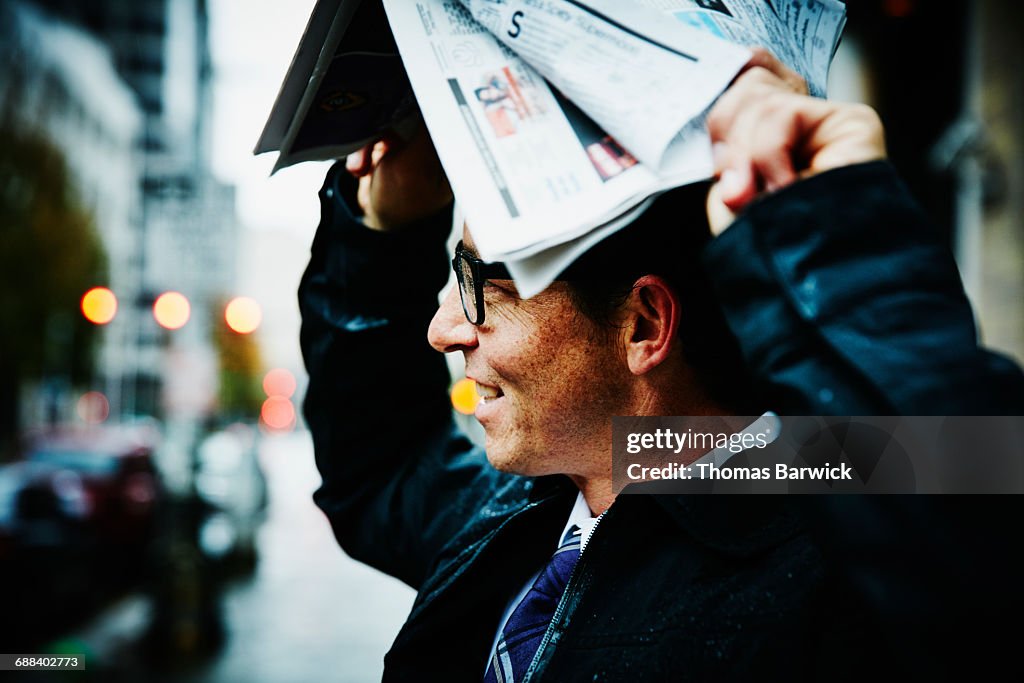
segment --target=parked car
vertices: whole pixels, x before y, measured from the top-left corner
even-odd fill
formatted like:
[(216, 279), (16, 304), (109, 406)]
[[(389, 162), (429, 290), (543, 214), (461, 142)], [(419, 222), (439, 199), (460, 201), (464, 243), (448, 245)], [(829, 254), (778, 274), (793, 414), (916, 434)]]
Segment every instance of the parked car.
[(104, 556), (92, 526), (93, 507), (83, 479), (77, 472), (46, 462), (21, 461), (0, 465), (0, 601), (4, 606), (5, 619), (0, 620), (0, 642), (27, 645), (31, 636), (70, 622), (87, 612), (102, 594), (98, 589), (102, 575), (101, 562)]
[(265, 516), (268, 498), (267, 483), (258, 461), (256, 448), (258, 435), (254, 427), (237, 423), (205, 436), (197, 450), (195, 488), (199, 499), (210, 506), (210, 511), (200, 527), (198, 542), (200, 549), (213, 560), (237, 561), (241, 567), (253, 566), (256, 560), (256, 533)]
[(0, 465), (0, 557), (15, 544), (53, 546), (69, 544), (71, 535), (79, 530), (91, 513), (91, 507), (81, 477), (76, 473), (44, 463), (28, 462), (16, 462)]
[(31, 439), (25, 454), (26, 465), (47, 467), (56, 472), (56, 477), (65, 487), (72, 476), (79, 481), (84, 498), (82, 505), (88, 517), (88, 526), (100, 545), (129, 549), (142, 547), (155, 531), (157, 508), (163, 494), (158, 473), (153, 461), (154, 440), (146, 433), (135, 430), (112, 428), (90, 428), (52, 431)]

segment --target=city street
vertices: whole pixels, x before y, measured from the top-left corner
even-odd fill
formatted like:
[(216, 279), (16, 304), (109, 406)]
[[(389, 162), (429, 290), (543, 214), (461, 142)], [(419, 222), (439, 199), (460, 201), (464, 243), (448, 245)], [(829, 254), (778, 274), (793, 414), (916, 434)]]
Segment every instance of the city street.
[[(402, 584), (346, 557), (337, 546), (326, 520), (309, 498), (319, 482), (308, 432), (264, 437), (258, 453), (271, 490), (268, 516), (258, 535), (259, 562), (253, 576), (230, 583), (221, 600), (228, 639), (218, 655), (167, 677), (145, 672), (146, 678), (178, 683), (276, 683), (282, 681), (369, 682), (380, 679), (383, 657), (410, 608), (414, 593)], [(149, 601), (139, 596), (123, 600), (69, 640), (84, 642), (111, 675), (130, 681), (141, 665), (132, 644), (137, 643), (148, 623)]]
[(414, 594), (407, 586), (349, 559), (339, 550), (326, 520), (310, 499), (320, 479), (313, 465), (312, 446), (306, 431), (289, 435), (265, 437), (259, 454), (270, 486), (270, 514), (259, 535), (259, 564), (254, 578), (231, 588), (224, 598), (224, 615), (229, 634), (223, 654), (192, 682), (255, 683), (285, 681), (371, 681), (380, 679), (383, 656), (409, 611)]

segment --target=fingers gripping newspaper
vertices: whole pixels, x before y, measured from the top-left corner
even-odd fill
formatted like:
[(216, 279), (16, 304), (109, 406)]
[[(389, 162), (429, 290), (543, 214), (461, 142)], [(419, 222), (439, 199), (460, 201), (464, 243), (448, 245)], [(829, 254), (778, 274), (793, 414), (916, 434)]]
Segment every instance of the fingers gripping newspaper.
[[(383, 7), (415, 97), (482, 259), (506, 262), (521, 295), (529, 297), (544, 289), (563, 269), (596, 242), (632, 221), (663, 190), (708, 178), (713, 172), (704, 114), (750, 57), (748, 46), (763, 45), (806, 79), (812, 94), (824, 95), (828, 69), (845, 21), (845, 6), (833, 0), (450, 0), (383, 0)], [(351, 16), (360, 0), (332, 0), (341, 4), (338, 14)], [(286, 134), (278, 167), (302, 159), (289, 157)], [(359, 146), (323, 148), (338, 156)], [(360, 130), (347, 138), (361, 141), (371, 134)], [(363, 0), (362, 10), (381, 0)], [(300, 126), (293, 120), (290, 135)]]

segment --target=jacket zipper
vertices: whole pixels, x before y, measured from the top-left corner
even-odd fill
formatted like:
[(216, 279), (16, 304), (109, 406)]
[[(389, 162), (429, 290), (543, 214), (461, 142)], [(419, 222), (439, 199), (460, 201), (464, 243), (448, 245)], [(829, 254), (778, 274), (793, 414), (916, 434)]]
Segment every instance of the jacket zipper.
[[(567, 605), (571, 591), (578, 581), (586, 550), (582, 547), (580, 555), (570, 575), (569, 579), (543, 638), (522, 682), (527, 683), (533, 678), (544, 651), (552, 638), (556, 625), (562, 617)], [(591, 543), (599, 525), (609, 510), (605, 510), (596, 519), (587, 542), (588, 547)]]

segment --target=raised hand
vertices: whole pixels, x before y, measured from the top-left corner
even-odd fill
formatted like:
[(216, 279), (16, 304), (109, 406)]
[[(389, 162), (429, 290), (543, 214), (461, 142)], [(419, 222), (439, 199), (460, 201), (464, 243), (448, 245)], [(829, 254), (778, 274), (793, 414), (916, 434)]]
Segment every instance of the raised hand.
[(720, 234), (750, 202), (760, 195), (777, 191), (801, 178), (806, 178), (830, 169), (883, 158), (886, 154), (883, 128), (877, 113), (867, 105), (831, 102), (808, 96), (800, 78), (764, 51), (758, 51), (745, 70), (719, 100), (710, 112), (708, 124), (715, 154), (717, 180), (712, 187), (708, 199), (708, 213), (713, 234)]
[(453, 200), (452, 192), (425, 125), (421, 124), (408, 142), (393, 134), (350, 155), (346, 161), (346, 169), (359, 179), (358, 202), (364, 213), (364, 222), (369, 228), (385, 231), (401, 228), (438, 212)]

